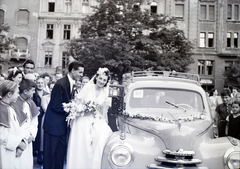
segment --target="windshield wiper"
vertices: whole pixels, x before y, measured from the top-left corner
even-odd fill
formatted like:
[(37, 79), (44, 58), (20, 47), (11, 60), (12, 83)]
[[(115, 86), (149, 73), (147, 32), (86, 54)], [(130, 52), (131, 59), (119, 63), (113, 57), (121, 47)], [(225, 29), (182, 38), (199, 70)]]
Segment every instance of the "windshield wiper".
[(177, 108), (183, 109), (185, 112), (188, 110), (182, 107), (180, 107), (173, 103), (168, 101), (165, 101), (166, 103)]

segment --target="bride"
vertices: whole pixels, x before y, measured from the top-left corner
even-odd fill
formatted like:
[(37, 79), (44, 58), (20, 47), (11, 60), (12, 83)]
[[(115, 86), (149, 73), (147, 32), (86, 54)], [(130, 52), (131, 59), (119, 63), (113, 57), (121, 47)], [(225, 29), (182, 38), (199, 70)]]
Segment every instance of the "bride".
[(76, 99), (80, 99), (81, 103), (86, 104), (90, 102), (98, 105), (96, 110), (94, 114), (89, 114), (82, 116), (77, 117), (73, 122), (71, 127), (71, 131), (69, 139), (67, 157), (67, 163), (66, 168), (69, 169), (77, 168), (88, 169), (101, 169), (101, 164), (102, 154), (104, 146), (109, 136), (112, 132), (109, 126), (108, 127), (107, 113), (110, 103), (108, 96), (109, 89), (110, 71), (106, 68), (99, 68), (95, 76), (85, 85), (81, 91), (76, 97)]

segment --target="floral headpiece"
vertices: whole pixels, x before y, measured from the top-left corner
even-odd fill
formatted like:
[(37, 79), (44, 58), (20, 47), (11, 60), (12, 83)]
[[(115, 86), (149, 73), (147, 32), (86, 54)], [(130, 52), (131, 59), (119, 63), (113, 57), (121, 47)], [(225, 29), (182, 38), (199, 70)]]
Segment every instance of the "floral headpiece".
[(99, 68), (97, 72), (97, 74), (100, 74), (98, 75), (102, 74), (101, 75), (104, 74), (104, 73), (109, 71), (108, 68), (104, 67), (105, 68)]

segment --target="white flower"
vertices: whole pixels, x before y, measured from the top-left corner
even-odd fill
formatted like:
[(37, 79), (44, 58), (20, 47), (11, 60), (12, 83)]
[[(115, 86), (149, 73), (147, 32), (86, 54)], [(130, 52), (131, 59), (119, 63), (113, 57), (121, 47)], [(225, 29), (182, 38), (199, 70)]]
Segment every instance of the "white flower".
[(72, 121), (78, 117), (81, 117), (85, 115), (86, 114), (91, 114), (95, 116), (93, 117), (97, 117), (96, 115), (98, 111), (96, 111), (99, 105), (93, 102), (89, 102), (85, 104), (80, 100), (79, 99), (75, 99), (67, 103), (63, 103), (63, 108), (66, 113), (68, 113), (68, 117), (67, 115), (66, 120), (69, 123), (67, 124), (71, 124)]
[(99, 68), (97, 72), (97, 74), (103, 74), (104, 72), (108, 72), (109, 71), (108, 68)]

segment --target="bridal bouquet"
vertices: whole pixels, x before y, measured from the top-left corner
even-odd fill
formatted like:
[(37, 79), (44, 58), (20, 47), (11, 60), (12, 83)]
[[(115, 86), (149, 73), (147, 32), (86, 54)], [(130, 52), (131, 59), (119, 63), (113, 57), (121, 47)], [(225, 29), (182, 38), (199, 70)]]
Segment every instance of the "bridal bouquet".
[(92, 102), (90, 101), (85, 104), (84, 104), (78, 100), (75, 100), (75, 99), (67, 103), (62, 103), (64, 111), (68, 113), (68, 117), (67, 115), (66, 120), (69, 126), (70, 122), (75, 119), (75, 118), (81, 116), (79, 117), (89, 114), (91, 114), (95, 116), (93, 117), (97, 116), (97, 110), (99, 106), (99, 105), (94, 102)]

